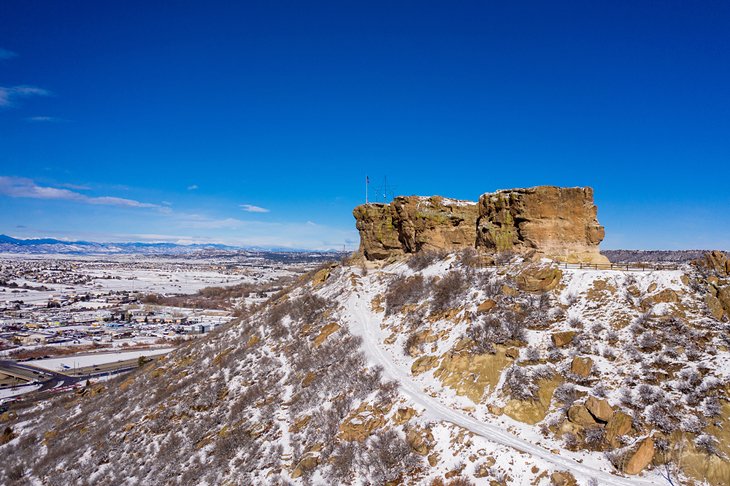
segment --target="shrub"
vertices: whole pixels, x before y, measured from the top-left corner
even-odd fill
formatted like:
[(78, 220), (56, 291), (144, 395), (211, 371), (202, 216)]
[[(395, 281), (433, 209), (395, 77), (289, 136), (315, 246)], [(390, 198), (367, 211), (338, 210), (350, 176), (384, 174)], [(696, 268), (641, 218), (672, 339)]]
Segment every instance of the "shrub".
[(515, 398), (521, 400), (536, 400), (538, 389), (537, 380), (548, 378), (552, 375), (552, 369), (547, 366), (539, 366), (523, 367), (516, 365), (512, 365), (506, 373), (505, 382), (510, 390), (511, 395)]
[(465, 278), (463, 272), (455, 270), (448, 273), (433, 285), (433, 289), (432, 312), (441, 312), (453, 308), (457, 303), (459, 298), (468, 287), (468, 283)]
[(406, 278), (399, 278), (392, 282), (389, 286), (385, 296), (385, 314), (390, 315), (394, 313), (400, 312), (405, 305), (419, 303), (427, 292), (423, 277), (419, 275)]
[(604, 428), (600, 427), (592, 427), (585, 430), (585, 441), (588, 446), (593, 448), (597, 448), (603, 445), (605, 437), (605, 432)]
[(434, 251), (419, 251), (412, 255), (408, 260), (407, 264), (412, 270), (419, 271), (424, 269), (431, 265), (437, 261), (443, 259), (446, 253)]
[(706, 453), (710, 455), (719, 455), (718, 442), (717, 438), (712, 435), (708, 434), (700, 434), (695, 440), (695, 444), (697, 448)]

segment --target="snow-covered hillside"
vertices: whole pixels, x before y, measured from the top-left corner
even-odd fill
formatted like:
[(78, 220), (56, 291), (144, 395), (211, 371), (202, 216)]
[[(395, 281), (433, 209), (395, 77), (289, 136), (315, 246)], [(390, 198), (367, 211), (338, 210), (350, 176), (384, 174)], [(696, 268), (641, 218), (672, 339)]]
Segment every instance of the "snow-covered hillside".
[(409, 260), (377, 265), (361, 261), (324, 269), (273, 299), (262, 309), (122, 379), (87, 389), (83, 394), (11, 411), (0, 417), (4, 428), (0, 482), (10, 484), (472, 484), (666, 484), (689, 478), (718, 485), (729, 482), (728, 325), (712, 317), (707, 301), (707, 277), (691, 266), (675, 271), (631, 272), (561, 269), (549, 263), (512, 262), (484, 269), (469, 251), (450, 255), (417, 255)]

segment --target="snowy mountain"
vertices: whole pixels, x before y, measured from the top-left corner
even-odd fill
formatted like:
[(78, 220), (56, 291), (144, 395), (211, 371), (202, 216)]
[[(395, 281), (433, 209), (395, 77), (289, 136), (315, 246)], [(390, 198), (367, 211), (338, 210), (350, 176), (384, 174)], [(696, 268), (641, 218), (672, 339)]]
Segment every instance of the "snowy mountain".
[(445, 254), (421, 252), (406, 258), (375, 263), (354, 257), (349, 263), (324, 267), (250, 315), (129, 375), (47, 403), (12, 409), (0, 418), (6, 429), (1, 442), (0, 484), (527, 484), (638, 485), (730, 482), (730, 405), (728, 401), (730, 361), (726, 300), (729, 264), (719, 254), (705, 266), (685, 265), (679, 270), (632, 272), (559, 268), (550, 262), (530, 262), (519, 257), (488, 267), (470, 250)]
[(38, 239), (19, 239), (4, 235), (0, 235), (0, 253), (61, 254), (92, 255), (115, 254), (170, 255), (188, 255), (206, 253), (272, 253), (342, 253), (335, 251), (320, 251), (316, 252), (294, 248), (253, 246), (249, 247), (239, 247), (220, 244), (179, 244), (167, 242), (146, 243), (140, 242), (104, 243), (85, 241), (68, 241), (48, 238)]

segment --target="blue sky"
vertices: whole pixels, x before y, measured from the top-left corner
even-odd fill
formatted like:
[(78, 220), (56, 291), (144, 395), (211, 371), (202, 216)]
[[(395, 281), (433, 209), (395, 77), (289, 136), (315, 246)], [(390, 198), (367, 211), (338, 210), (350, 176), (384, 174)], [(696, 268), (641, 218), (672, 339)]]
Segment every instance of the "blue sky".
[(548, 184), (594, 186), (600, 221), (608, 230), (603, 248), (730, 248), (730, 28), (730, 5), (726, 2), (373, 2), (159, 2), (128, 2), (5, 0), (0, 11), (0, 232), (20, 237), (45, 236), (103, 241), (158, 240), (320, 248), (355, 248), (358, 240), (350, 210), (364, 200), (363, 181), (367, 173), (376, 186), (386, 176), (397, 194), (444, 195), (471, 200), (494, 189)]

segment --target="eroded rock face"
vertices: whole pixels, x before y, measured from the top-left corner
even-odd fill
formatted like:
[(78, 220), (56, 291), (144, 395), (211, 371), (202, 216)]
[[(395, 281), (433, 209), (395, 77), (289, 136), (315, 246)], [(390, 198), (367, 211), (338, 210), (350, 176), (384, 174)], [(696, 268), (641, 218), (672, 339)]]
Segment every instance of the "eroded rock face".
[(398, 196), (389, 204), (372, 204), (357, 206), (353, 212), (361, 240), (360, 250), (368, 260), (385, 259), (392, 256), (426, 250), (450, 250), (474, 247), (476, 237), (477, 203), (468, 201), (461, 201), (434, 196), (429, 198), (414, 196), (406, 197)]
[(565, 262), (608, 263), (607, 259), (599, 253), (598, 246), (605, 236), (604, 228), (597, 222), (597, 209), (593, 201), (593, 190), (589, 188), (563, 188), (552, 186), (540, 186), (535, 188), (506, 190), (480, 196), (477, 241), (477, 247), (495, 251), (535, 252), (539, 255)]
[(419, 251), (476, 248), (486, 253), (511, 252), (526, 254), (537, 258), (546, 257), (566, 262), (609, 263), (600, 253), (598, 247), (604, 236), (604, 228), (597, 222), (592, 188), (563, 188), (551, 186), (540, 186), (535, 188), (506, 190), (482, 195), (478, 203), (437, 197), (397, 197), (389, 204), (373, 203), (356, 207), (353, 212), (361, 240), (360, 251), (368, 260), (379, 260)]

